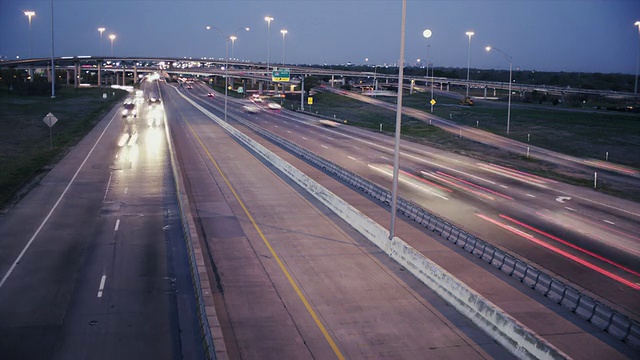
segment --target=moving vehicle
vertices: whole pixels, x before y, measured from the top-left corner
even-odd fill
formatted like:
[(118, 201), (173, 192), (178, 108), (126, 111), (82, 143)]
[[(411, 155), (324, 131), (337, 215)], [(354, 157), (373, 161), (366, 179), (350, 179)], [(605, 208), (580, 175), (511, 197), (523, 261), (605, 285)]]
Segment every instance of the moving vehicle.
[(208, 97), (215, 98), (215, 94), (211, 92), (210, 91), (207, 95)]
[(258, 113), (260, 110), (260, 108), (254, 105), (244, 105), (243, 108), (244, 111), (250, 113)]
[(282, 106), (276, 103), (268, 103), (267, 106), (269, 109), (274, 110), (281, 110)]
[(122, 112), (122, 117), (126, 119), (124, 121), (128, 123), (133, 121), (133, 119), (137, 117), (137, 110), (135, 104), (132, 102), (126, 102), (123, 107), (124, 108)]

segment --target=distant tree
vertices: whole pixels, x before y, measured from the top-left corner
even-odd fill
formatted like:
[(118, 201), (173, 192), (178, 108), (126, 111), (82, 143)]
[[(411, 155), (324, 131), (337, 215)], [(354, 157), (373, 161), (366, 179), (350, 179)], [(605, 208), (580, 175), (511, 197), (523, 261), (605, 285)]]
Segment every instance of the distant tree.
[(308, 92), (313, 88), (317, 86), (318, 86), (319, 82), (320, 82), (319, 79), (313, 76), (305, 76), (304, 81), (304, 89), (307, 93)]

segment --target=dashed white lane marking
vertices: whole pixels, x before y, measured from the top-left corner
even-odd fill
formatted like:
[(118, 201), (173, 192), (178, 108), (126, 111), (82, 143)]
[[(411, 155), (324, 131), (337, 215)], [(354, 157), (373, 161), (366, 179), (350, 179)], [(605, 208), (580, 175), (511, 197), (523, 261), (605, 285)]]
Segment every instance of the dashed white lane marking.
[(106, 275), (103, 275), (101, 278), (101, 279), (98, 292), (97, 295), (98, 298), (100, 298), (102, 297), (105, 284), (106, 280)]
[(533, 198), (535, 198), (535, 195), (530, 194), (527, 194), (525, 195)]
[(308, 140), (308, 138), (304, 137), (301, 138), (304, 140)]
[(324, 145), (321, 145), (323, 148), (328, 149), (328, 147)]
[(612, 225), (615, 225), (615, 223), (611, 221), (607, 220), (602, 220), (605, 222)]
[(125, 195), (129, 194), (128, 193), (128, 187), (125, 187), (124, 192)]
[(115, 224), (114, 231), (118, 231), (120, 223), (120, 219), (117, 219), (116, 223)]
[(291, 131), (287, 130), (287, 133), (291, 133)]
[(384, 156), (380, 156), (382, 159), (389, 160), (388, 158)]
[(106, 187), (104, 196), (103, 198), (103, 202), (105, 201), (110, 187), (110, 183), (112, 179), (112, 176), (113, 172), (110, 172), (108, 182)]
[(357, 161), (357, 159), (351, 156), (348, 156), (348, 158), (352, 160)]
[(574, 209), (569, 207), (565, 207), (565, 209), (575, 212), (578, 211)]
[(504, 185), (500, 185), (500, 187), (507, 189), (508, 187)]

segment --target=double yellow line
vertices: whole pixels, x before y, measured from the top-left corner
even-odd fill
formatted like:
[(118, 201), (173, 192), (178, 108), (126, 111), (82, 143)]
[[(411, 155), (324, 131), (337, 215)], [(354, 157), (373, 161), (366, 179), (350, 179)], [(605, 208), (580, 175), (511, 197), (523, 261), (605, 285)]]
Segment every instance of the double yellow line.
[(183, 120), (207, 155), (210, 160), (224, 180), (226, 184), (231, 191), (246, 215), (275, 260), (309, 313), (336, 355), (338, 359), (343, 360), (345, 359), (342, 353), (324, 326), (306, 298), (281, 260), (259, 226), (254, 219), (243, 202), (226, 176), (221, 169), (218, 164), (191, 125), (186, 119), (178, 107), (176, 107), (180, 114)]

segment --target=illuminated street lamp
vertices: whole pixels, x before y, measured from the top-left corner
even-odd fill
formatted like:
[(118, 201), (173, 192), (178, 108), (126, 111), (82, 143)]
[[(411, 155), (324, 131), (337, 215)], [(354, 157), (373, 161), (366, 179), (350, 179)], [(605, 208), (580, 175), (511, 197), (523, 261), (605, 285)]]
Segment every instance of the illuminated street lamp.
[(469, 38), (468, 57), (468, 65), (467, 76), (467, 80), (466, 97), (469, 97), (469, 83), (470, 63), (470, 50), (471, 38), (474, 34), (474, 32), (470, 31), (469, 31), (465, 33)]
[(511, 104), (512, 84), (512, 57), (508, 55), (501, 50), (497, 48), (492, 48), (490, 45), (485, 48), (487, 52), (488, 51), (495, 50), (503, 54), (505, 58), (509, 61), (509, 83), (508, 92), (509, 90), (508, 99), (508, 110), (507, 125), (506, 134), (509, 135), (510, 125), (510, 108)]
[(25, 10), (24, 15), (28, 17), (29, 31), (29, 58), (31, 58), (31, 45), (32, 41), (31, 28), (32, 17), (35, 16), (35, 12), (33, 11), (26, 11)]
[(98, 30), (100, 34), (100, 41), (99, 45), (100, 50), (99, 55), (102, 56), (102, 39), (103, 33), (106, 29), (103, 27), (99, 27)]
[(638, 88), (638, 69), (640, 65), (640, 21), (636, 21), (633, 25), (638, 26), (638, 48), (636, 66), (635, 86), (634, 87), (634, 94), (637, 94)]
[[(431, 72), (432, 76), (431, 77), (431, 98), (430, 102), (431, 108), (431, 113), (433, 113), (433, 84), (434, 86), (433, 77), (433, 68), (432, 66)], [(430, 60), (430, 44), (427, 44), (428, 53), (427, 54), (427, 77), (429, 77), (429, 67), (431, 63)], [(427, 39), (429, 39), (432, 35), (432, 31), (426, 28), (423, 32), (423, 36)]]
[(268, 37), (267, 56), (267, 72), (269, 72), (270, 56), (270, 24), (274, 19), (273, 17), (267, 16), (263, 19), (268, 22)]
[(116, 35), (115, 34), (111, 34), (110, 33), (109, 38), (111, 41), (111, 57), (113, 57), (114, 41), (116, 37)]
[(234, 47), (235, 41), (237, 38), (237, 36), (233, 35), (228, 38), (232, 41), (231, 53), (231, 57), (233, 60), (234, 56)]
[(282, 35), (283, 42), (282, 55), (283, 53), (282, 60), (282, 64), (284, 68), (285, 60), (285, 36), (288, 32), (288, 31), (284, 29), (280, 31)]

